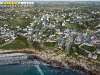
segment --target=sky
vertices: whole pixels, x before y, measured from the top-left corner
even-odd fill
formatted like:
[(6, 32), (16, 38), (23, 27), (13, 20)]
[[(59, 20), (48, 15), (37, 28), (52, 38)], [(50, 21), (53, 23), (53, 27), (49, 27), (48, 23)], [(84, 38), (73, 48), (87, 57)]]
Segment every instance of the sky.
[(100, 1), (100, 0), (0, 0), (1, 1)]

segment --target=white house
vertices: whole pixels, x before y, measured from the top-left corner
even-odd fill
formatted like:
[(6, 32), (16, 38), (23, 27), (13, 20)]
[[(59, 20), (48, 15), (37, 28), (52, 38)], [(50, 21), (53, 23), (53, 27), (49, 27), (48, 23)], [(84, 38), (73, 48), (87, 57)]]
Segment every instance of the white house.
[(89, 53), (88, 56), (88, 57), (93, 59), (97, 59), (97, 54), (96, 54), (92, 52), (93, 53)]

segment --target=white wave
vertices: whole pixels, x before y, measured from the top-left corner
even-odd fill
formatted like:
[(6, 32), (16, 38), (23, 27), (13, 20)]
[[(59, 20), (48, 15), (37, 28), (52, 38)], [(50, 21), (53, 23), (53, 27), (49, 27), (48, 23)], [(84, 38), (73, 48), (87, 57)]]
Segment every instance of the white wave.
[(38, 66), (40, 65), (35, 65), (35, 66), (38, 70), (41, 75), (44, 75), (40, 67)]

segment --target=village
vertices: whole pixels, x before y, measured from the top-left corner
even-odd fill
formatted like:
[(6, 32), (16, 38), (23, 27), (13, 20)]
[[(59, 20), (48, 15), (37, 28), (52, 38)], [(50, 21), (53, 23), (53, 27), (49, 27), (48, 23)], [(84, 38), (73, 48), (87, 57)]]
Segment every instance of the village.
[[(100, 23), (97, 21), (100, 21), (99, 15), (100, 17), (100, 12), (98, 11), (90, 11), (86, 13), (87, 12), (82, 11), (82, 8), (72, 8), (71, 10), (69, 9), (60, 9), (46, 10), (46, 6), (45, 9), (43, 6), (40, 8), (34, 5), (34, 6), (33, 10), (31, 7), (15, 8), (12, 8), (14, 7), (8, 8), (0, 9), (0, 17), (1, 21), (0, 22), (0, 45), (1, 49), (7, 45), (13, 42), (19, 35), (22, 36), (26, 37), (28, 39), (25, 41), (29, 41), (46, 42), (53, 43), (53, 46), (57, 48), (57, 50), (63, 50), (67, 53), (71, 54), (80, 55), (94, 59), (99, 59), (96, 61), (100, 61), (100, 46), (99, 48), (100, 42)], [(25, 20), (25, 22), (22, 21)], [(29, 9), (30, 8), (32, 9)]]

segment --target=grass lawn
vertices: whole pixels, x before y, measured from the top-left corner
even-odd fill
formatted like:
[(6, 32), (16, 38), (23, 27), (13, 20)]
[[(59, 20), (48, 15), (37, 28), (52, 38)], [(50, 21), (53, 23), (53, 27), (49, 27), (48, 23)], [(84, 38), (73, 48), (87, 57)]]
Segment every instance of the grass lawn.
[(0, 37), (0, 45), (4, 44), (5, 42), (5, 40), (4, 39)]
[(67, 23), (66, 27), (69, 28), (79, 30), (79, 28), (78, 23)]
[(13, 42), (9, 44), (2, 47), (0, 47), (0, 49), (23, 49), (28, 47), (19, 41), (13, 41)]
[(72, 56), (75, 52), (77, 53), (84, 56), (87, 56), (87, 53), (85, 51), (80, 49), (79, 47), (80, 46), (76, 44), (72, 42), (71, 41), (69, 48), (69, 52)]
[(91, 52), (95, 51), (94, 50), (94, 46), (90, 46), (84, 45), (80, 47), (82, 47), (82, 48), (87, 50)]
[(56, 44), (56, 42), (43, 42), (44, 45), (48, 47), (54, 47)]
[(100, 54), (98, 54), (97, 60), (100, 61)]
[(2, 40), (2, 38), (0, 36), (0, 40)]
[(62, 9), (71, 8), (71, 6), (69, 5), (65, 5), (59, 4), (61, 5), (46, 5), (45, 9), (47, 10), (58, 9)]
[(64, 20), (64, 18), (62, 17), (60, 18), (58, 18), (58, 20), (63, 22)]
[(9, 19), (11, 20), (7, 20), (7, 21), (11, 26), (16, 27), (17, 25), (21, 25), (19, 22), (13, 19)]

